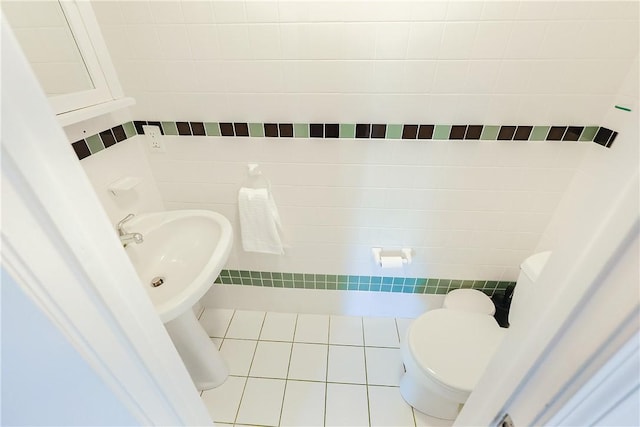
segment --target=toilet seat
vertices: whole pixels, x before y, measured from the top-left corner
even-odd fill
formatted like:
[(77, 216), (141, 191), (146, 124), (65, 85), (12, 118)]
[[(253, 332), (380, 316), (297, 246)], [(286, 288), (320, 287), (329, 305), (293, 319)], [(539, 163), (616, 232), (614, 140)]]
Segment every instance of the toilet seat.
[(443, 308), (474, 312), (486, 314), (492, 316), (495, 314), (495, 306), (490, 297), (478, 290), (474, 289), (456, 289), (446, 294), (443, 304)]
[(503, 338), (505, 330), (499, 327), (494, 318), (485, 314), (445, 309), (436, 309), (425, 313), (416, 319), (407, 331), (407, 352), (412, 360), (411, 364), (418, 367), (422, 374), (452, 392), (469, 393), (473, 390)]

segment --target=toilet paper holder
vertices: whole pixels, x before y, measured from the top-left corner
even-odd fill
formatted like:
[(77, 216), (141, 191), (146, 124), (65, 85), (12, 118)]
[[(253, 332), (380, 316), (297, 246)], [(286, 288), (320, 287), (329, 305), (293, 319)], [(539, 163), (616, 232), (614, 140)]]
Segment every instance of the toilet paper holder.
[[(391, 250), (385, 251), (380, 247), (374, 247), (372, 250), (373, 257), (377, 265), (383, 268), (392, 267), (401, 267), (412, 262), (412, 248), (403, 248), (399, 250)], [(400, 260), (402, 264), (398, 265)]]

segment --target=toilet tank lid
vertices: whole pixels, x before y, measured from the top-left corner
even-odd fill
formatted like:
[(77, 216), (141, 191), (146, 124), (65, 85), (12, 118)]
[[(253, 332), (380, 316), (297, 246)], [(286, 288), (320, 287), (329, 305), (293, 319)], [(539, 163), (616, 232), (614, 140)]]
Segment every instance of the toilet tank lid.
[(536, 281), (538, 278), (540, 273), (544, 267), (548, 259), (552, 252), (550, 251), (545, 251), (530, 256), (523, 261), (521, 265), (521, 269), (527, 276), (531, 281)]

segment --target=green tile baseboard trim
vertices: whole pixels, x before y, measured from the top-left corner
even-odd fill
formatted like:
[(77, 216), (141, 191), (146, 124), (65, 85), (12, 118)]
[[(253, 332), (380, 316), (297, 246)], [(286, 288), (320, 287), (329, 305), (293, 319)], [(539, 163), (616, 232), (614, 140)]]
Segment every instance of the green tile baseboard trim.
[(454, 289), (463, 288), (470, 288), (479, 290), (490, 296), (497, 292), (503, 291), (510, 285), (515, 285), (515, 282), (474, 280), (459, 280), (428, 278), (416, 278), (371, 276), (316, 274), (269, 272), (238, 270), (230, 270), (224, 269), (216, 280), (215, 284), (250, 286), (299, 289), (342, 290), (426, 294), (445, 294)]
[(399, 124), (335, 123), (328, 124), (316, 123), (281, 123), (235, 122), (137, 121), (122, 124), (75, 142), (71, 144), (79, 159), (83, 159), (115, 144), (138, 134), (144, 134), (143, 125), (157, 125), (163, 135), (243, 137), (289, 138), (360, 139), (380, 139), (400, 141), (413, 140), (430, 140), (458, 142), (463, 141), (512, 141), (516, 142), (535, 141), (570, 142), (594, 142), (605, 147), (610, 147), (619, 133), (600, 126), (553, 126), (452, 124)]

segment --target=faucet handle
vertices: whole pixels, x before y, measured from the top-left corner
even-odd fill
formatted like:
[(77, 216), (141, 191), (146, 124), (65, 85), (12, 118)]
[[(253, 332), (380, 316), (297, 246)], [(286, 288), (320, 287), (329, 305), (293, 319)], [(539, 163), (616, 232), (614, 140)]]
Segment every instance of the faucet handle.
[(118, 231), (122, 233), (122, 227), (124, 223), (132, 219), (135, 215), (136, 214), (131, 213), (117, 223), (116, 227)]

